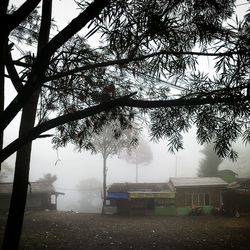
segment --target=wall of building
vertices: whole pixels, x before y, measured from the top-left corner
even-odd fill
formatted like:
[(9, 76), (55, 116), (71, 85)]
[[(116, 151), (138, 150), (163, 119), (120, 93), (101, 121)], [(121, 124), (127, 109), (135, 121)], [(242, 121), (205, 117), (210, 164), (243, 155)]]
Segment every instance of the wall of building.
[[(48, 194), (42, 194), (32, 193), (28, 193), (27, 196), (26, 205), (26, 209), (56, 209), (55, 204), (51, 204), (50, 195)], [(0, 210), (8, 210), (9, 208), (11, 195), (1, 195), (0, 198)]]
[(198, 188), (177, 188), (176, 191), (176, 207), (184, 207), (188, 206), (187, 198), (187, 194), (199, 194), (208, 193), (210, 198), (210, 203), (209, 205), (216, 208), (220, 208), (221, 204), (221, 191), (224, 189), (220, 187), (200, 187)]

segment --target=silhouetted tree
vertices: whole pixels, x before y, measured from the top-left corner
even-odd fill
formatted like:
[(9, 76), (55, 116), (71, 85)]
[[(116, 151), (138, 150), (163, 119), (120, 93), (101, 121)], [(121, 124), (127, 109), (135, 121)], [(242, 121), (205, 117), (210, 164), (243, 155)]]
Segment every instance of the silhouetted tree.
[[(91, 139), (84, 143), (84, 131), (80, 131), (75, 138), (76, 138), (75, 142), (79, 150), (86, 149), (90, 149), (91, 147), (93, 153), (99, 153), (102, 155), (103, 163), (103, 190), (102, 188), (103, 194), (103, 204), (102, 213), (104, 212), (104, 208), (106, 204), (107, 174), (108, 169), (107, 162), (108, 158), (118, 154), (122, 149), (127, 148), (127, 149), (132, 147), (136, 144), (138, 132), (135, 128), (130, 127), (126, 129), (122, 127), (121, 121), (117, 120), (112, 122), (105, 124), (101, 127), (98, 133), (92, 133)], [(60, 138), (57, 139), (60, 140)]]

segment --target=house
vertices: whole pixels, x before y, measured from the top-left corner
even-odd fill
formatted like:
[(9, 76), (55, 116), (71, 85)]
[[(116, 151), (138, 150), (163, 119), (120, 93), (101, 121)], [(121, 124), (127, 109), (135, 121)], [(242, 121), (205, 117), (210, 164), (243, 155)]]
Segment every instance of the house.
[(107, 199), (109, 202), (109, 206), (114, 207), (113, 212), (120, 214), (124, 213), (135, 214), (149, 214), (154, 213), (156, 208), (159, 207), (166, 206), (173, 203), (175, 194), (170, 189), (167, 183), (115, 183), (110, 186), (108, 190)]
[[(58, 195), (62, 195), (65, 193), (56, 192), (54, 187), (51, 183), (43, 182), (31, 182), (28, 189), (26, 204), (26, 209), (49, 209), (53, 210), (57, 209), (57, 199)], [(11, 196), (13, 183), (0, 183), (0, 210), (7, 210), (9, 207)]]
[(218, 177), (200, 177), (184, 178), (170, 178), (169, 185), (172, 191), (175, 192), (175, 206), (179, 209), (180, 213), (186, 214), (190, 213), (190, 210), (194, 209), (198, 209), (204, 213), (210, 213), (214, 209), (220, 210), (222, 203), (222, 193), (226, 188), (228, 184), (225, 181)]

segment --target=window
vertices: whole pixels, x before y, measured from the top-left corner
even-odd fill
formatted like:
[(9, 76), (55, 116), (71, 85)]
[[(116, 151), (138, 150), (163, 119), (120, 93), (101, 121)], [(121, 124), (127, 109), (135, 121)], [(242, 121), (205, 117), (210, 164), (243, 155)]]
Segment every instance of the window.
[(194, 206), (198, 206), (198, 194), (194, 193), (193, 195), (193, 199), (192, 204)]
[(51, 195), (51, 204), (56, 204), (56, 195)]
[(205, 205), (210, 205), (210, 197), (209, 193), (205, 193)]
[(204, 193), (200, 193), (199, 196), (199, 200), (198, 204), (199, 202), (199, 206), (203, 206), (204, 205), (204, 201), (205, 197), (204, 196), (205, 194)]
[(186, 193), (185, 196), (185, 205), (188, 206), (205, 206), (210, 205), (210, 194), (208, 193)]

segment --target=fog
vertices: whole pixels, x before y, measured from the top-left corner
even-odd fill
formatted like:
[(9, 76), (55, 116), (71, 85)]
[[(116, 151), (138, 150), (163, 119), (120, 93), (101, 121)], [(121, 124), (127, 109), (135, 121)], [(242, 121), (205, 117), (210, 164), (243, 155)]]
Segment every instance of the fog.
[[(89, 152), (80, 152), (76, 151), (74, 146), (69, 144), (66, 148), (54, 149), (50, 138), (45, 139), (38, 139), (33, 142), (30, 172), (30, 181), (35, 181), (47, 173), (50, 173), (57, 176), (57, 180), (54, 184), (57, 191), (66, 193), (58, 197), (58, 209), (68, 211), (72, 210), (77, 211), (81, 211), (80, 202), (82, 195), (77, 186), (81, 180), (92, 178), (102, 181), (102, 159), (100, 154), (94, 155)], [(167, 141), (160, 141), (157, 143), (150, 142), (147, 133), (144, 131), (144, 135), (150, 145), (153, 155), (153, 160), (148, 166), (139, 165), (138, 182), (167, 182), (169, 178), (174, 176), (181, 177), (181, 176), (190, 177), (196, 176), (199, 163), (203, 156), (200, 150), (203, 147), (196, 142), (195, 128), (192, 128), (189, 133), (184, 134), (184, 149), (174, 154), (168, 153)], [(113, 157), (108, 159), (107, 164), (108, 168), (107, 183), (110, 184), (114, 182), (135, 182), (136, 174), (135, 167), (114, 155)], [(65, 9), (66, 1), (56, 1), (57, 6), (53, 13), (59, 12), (64, 13), (57, 19), (62, 27), (67, 24), (69, 15), (74, 17), (75, 7), (70, 7), (72, 3), (71, 0)], [(246, 175), (248, 166), (247, 158), (241, 157), (235, 164), (227, 160), (221, 164), (220, 169), (230, 168), (240, 175)], [(17, 137), (17, 126), (19, 118), (18, 116), (6, 130), (5, 137), (5, 146)], [(10, 99), (6, 100), (6, 106), (16, 92), (8, 87), (8, 96)], [(14, 166), (15, 158), (15, 154), (6, 160), (10, 165)], [(204, 64), (209, 68), (209, 62), (205, 60)], [(241, 168), (236, 169), (240, 164)], [(18, 3), (23, 1), (14, 1)]]

